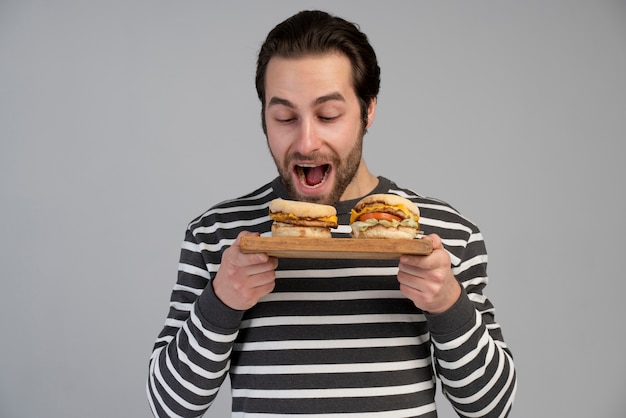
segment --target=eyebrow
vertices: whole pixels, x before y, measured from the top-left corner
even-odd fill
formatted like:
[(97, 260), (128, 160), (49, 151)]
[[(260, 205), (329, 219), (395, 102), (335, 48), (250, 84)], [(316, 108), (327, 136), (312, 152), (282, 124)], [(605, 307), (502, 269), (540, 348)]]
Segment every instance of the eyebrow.
[[(344, 96), (338, 92), (334, 92), (320, 97), (315, 100), (314, 104), (319, 105), (325, 103), (329, 101), (341, 101), (345, 102)], [(288, 100), (280, 97), (273, 96), (268, 103), (268, 107), (276, 105), (282, 105), (294, 109), (296, 108), (295, 104)]]

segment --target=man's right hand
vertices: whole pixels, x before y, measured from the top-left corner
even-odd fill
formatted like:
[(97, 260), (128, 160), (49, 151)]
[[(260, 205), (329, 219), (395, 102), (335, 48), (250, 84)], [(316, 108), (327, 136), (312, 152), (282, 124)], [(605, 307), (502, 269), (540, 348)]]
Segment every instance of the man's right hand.
[(256, 305), (260, 298), (271, 292), (275, 285), (275, 271), (279, 260), (264, 253), (245, 254), (241, 252), (240, 243), (242, 236), (259, 236), (256, 233), (241, 231), (232, 246), (225, 250), (222, 257), (221, 265), (212, 283), (216, 295), (223, 303), (233, 309), (240, 310), (246, 310)]

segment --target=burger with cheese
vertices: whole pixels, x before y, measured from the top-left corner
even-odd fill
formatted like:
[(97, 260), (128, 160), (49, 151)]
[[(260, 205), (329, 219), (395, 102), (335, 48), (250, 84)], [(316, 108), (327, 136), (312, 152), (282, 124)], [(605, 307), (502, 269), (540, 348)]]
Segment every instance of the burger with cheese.
[(400, 196), (393, 194), (373, 194), (361, 199), (352, 209), (350, 221), (353, 238), (389, 238), (412, 239), (416, 237), (419, 231), (419, 209), (416, 204), (409, 200)]
[(269, 210), (269, 216), (273, 221), (271, 232), (273, 237), (300, 237), (331, 238), (330, 228), (336, 228), (338, 224), (336, 209), (332, 206), (306, 202), (280, 199), (281, 198), (270, 201)]

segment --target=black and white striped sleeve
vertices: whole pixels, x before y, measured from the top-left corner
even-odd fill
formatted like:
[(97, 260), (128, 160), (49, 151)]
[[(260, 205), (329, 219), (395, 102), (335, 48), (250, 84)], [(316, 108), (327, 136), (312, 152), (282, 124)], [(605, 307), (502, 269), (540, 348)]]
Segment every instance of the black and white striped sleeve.
[(210, 406), (214, 400), (221, 385), (228, 374), (231, 350), (236, 336), (242, 313), (231, 309), (222, 304), (215, 295), (210, 284), (211, 267), (202, 256), (201, 244), (197, 243), (192, 231), (188, 230), (182, 246), (177, 282), (171, 294), (169, 312), (165, 325), (156, 342), (149, 363), (149, 375), (147, 385), (148, 397), (153, 414), (159, 417), (191, 417), (201, 416)]
[[(483, 291), (488, 282), (487, 271), (487, 253), (482, 234), (474, 225), (462, 218), (446, 221), (447, 217), (440, 214), (437, 221), (443, 242), (451, 257), (453, 273), (462, 286), (462, 295), (454, 306), (447, 312), (437, 315), (427, 315), (433, 345), (435, 366), (445, 394), (459, 415), (463, 417), (504, 417), (508, 415), (515, 396), (517, 380), (512, 355), (505, 342), (499, 325), (496, 321), (494, 307)], [(453, 234), (446, 234), (447, 229), (457, 231)], [(446, 223), (454, 223), (453, 227)]]

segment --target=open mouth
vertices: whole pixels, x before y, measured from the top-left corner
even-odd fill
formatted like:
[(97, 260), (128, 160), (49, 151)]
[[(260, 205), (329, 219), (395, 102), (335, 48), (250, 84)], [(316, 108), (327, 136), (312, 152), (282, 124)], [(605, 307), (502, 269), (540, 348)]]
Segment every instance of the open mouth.
[(330, 165), (328, 164), (317, 165), (311, 164), (302, 164), (300, 165), (296, 165), (295, 168), (298, 177), (301, 183), (307, 187), (311, 188), (315, 188), (321, 186), (325, 182), (330, 171)]

